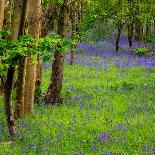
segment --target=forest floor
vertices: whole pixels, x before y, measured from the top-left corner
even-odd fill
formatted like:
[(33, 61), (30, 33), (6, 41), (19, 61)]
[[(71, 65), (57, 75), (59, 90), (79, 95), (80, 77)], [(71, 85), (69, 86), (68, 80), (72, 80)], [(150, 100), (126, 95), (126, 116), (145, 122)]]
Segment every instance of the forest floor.
[[(154, 154), (154, 147), (153, 149), (154, 140), (153, 136), (154, 130), (153, 125), (154, 121), (155, 101), (155, 56), (150, 57), (146, 56), (137, 56), (129, 51), (125, 52), (114, 52), (113, 48), (111, 48), (112, 44), (107, 44), (103, 46), (106, 43), (102, 42), (97, 45), (93, 46), (89, 44), (81, 43), (78, 47), (78, 51), (75, 57), (75, 64), (71, 66), (68, 62), (65, 67), (64, 83), (62, 93), (64, 104), (57, 106), (48, 105), (35, 106), (35, 113), (33, 117), (28, 116), (21, 120), (17, 121), (18, 130), (19, 132), (18, 139), (11, 145), (0, 145), (0, 154), (41, 154), (72, 155), (76, 155), (125, 154), (133, 155), (138, 154)], [(1, 108), (0, 111), (0, 141), (4, 142), (9, 140), (8, 132), (5, 119), (4, 108)], [(45, 65), (43, 84), (43, 92), (46, 92), (49, 83), (50, 73), (49, 65)], [(2, 107), (3, 102), (1, 97), (0, 103)], [(69, 61), (69, 57), (67, 54), (67, 62)]]

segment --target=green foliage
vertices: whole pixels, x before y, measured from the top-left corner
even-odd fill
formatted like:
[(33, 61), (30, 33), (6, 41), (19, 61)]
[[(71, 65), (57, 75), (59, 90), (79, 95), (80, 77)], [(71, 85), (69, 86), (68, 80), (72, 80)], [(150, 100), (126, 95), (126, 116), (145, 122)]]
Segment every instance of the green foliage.
[(99, 38), (104, 38), (105, 35), (110, 35), (112, 30), (116, 29), (119, 25), (122, 29), (127, 29), (129, 21), (130, 22), (132, 22), (137, 23), (135, 22), (144, 23), (152, 23), (154, 19), (154, 14), (155, 10), (154, 3), (152, 0), (146, 0), (148, 1), (142, 0), (143, 1), (136, 0), (132, 1), (124, 0), (117, 1), (119, 0), (89, 0), (91, 1), (87, 1), (87, 5), (84, 5), (83, 18), (80, 24), (80, 29), (82, 32), (83, 37), (88, 38), (95, 41), (101, 39)]
[(133, 49), (133, 53), (134, 52), (140, 56), (146, 54), (147, 55), (149, 51), (148, 52), (148, 48), (144, 47), (142, 48), (137, 48)]
[[(52, 53), (49, 51), (64, 52), (68, 51), (70, 47), (72, 44), (72, 42), (66, 39), (64, 39), (59, 36), (55, 34), (51, 34), (47, 36), (48, 37), (37, 39), (38, 40), (31, 38), (33, 37), (29, 35), (25, 35), (23, 36), (19, 39), (15, 41), (9, 41), (2, 39), (0, 39), (0, 62), (2, 62), (2, 64), (0, 66), (1, 70), (0, 75), (4, 74), (2, 72), (2, 71), (6, 72), (6, 67), (10, 66), (8, 65), (12, 65), (14, 66), (18, 65), (18, 62), (21, 57), (29, 57), (33, 59), (33, 57), (34, 59), (36, 54), (40, 54), (41, 57), (42, 55), (43, 61), (48, 62), (52, 57)], [(2, 32), (0, 34), (7, 35), (10, 33), (6, 31)]]

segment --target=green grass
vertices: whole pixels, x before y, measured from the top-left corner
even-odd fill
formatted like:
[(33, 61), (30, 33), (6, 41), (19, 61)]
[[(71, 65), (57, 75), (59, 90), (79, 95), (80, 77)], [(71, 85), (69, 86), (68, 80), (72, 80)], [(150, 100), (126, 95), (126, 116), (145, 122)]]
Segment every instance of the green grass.
[[(111, 67), (106, 68), (75, 65), (72, 66), (66, 65), (64, 80), (64, 84), (62, 92), (62, 96), (64, 100), (64, 104), (59, 106), (36, 106), (35, 113), (33, 117), (28, 116), (21, 120), (17, 121), (17, 123), (19, 134), (19, 138), (10, 146), (8, 145), (4, 146), (0, 145), (0, 154), (16, 154), (41, 154), (46, 155), (53, 154), (62, 155), (69, 154), (67, 155), (76, 154), (80, 155), (84, 154), (88, 155), (113, 154), (125, 154), (130, 155), (153, 154), (154, 129), (155, 95), (155, 68), (149, 68), (137, 67), (120, 69)], [(7, 135), (8, 135), (3, 108), (3, 102), (1, 97), (0, 101), (1, 105), (0, 112), (0, 140), (4, 142), (8, 140)], [(49, 83), (49, 79), (50, 69), (44, 71), (43, 90), (45, 92)]]

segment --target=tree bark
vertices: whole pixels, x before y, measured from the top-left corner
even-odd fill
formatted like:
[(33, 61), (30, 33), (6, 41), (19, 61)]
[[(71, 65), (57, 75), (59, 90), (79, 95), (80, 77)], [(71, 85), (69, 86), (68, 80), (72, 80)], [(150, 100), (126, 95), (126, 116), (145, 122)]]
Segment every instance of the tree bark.
[[(34, 95), (35, 91), (36, 73), (36, 64), (33, 63), (33, 59), (32, 61), (29, 57), (28, 59), (26, 69), (26, 81), (25, 85), (24, 100), (24, 105), (25, 113), (33, 114), (34, 108)], [(29, 0), (28, 7), (28, 34), (32, 35), (32, 37), (38, 39), (40, 34), (41, 14), (41, 0)]]
[(144, 26), (142, 22), (140, 25), (140, 41), (142, 41), (143, 43), (144, 39)]
[(7, 122), (9, 130), (11, 137), (15, 137), (16, 135), (16, 128), (14, 120), (14, 116), (12, 106), (12, 94), (13, 80), (15, 69), (15, 67), (9, 66), (8, 72), (7, 75), (7, 79), (4, 86), (4, 101), (5, 111), (7, 119)]
[(18, 118), (22, 118), (24, 115), (24, 96), (25, 82), (26, 70), (27, 58), (23, 57), (20, 61), (19, 59), (18, 74), (17, 87), (16, 92), (17, 100), (15, 108), (15, 117)]
[(129, 47), (132, 47), (132, 43), (133, 33), (133, 22), (131, 20), (128, 25), (128, 39)]
[[(0, 0), (0, 30), (1, 32), (3, 27), (4, 13), (5, 1), (4, 0)], [(0, 93), (3, 92), (4, 89), (3, 86), (1, 79), (0, 82), (1, 80), (0, 85)], [(0, 34), (0, 38), (1, 40), (1, 36)], [(0, 62), (1, 64), (1, 60), (0, 58)]]
[(44, 38), (49, 32), (49, 30), (54, 30), (54, 20), (55, 16), (53, 14), (53, 8), (54, 10), (53, 5), (50, 4), (50, 6), (49, 4), (43, 14), (42, 25), (41, 32), (41, 34)]
[(120, 50), (119, 49), (119, 43), (121, 35), (121, 27), (119, 23), (118, 28), (118, 29), (116, 41), (116, 51)]
[(37, 61), (38, 63), (36, 67), (36, 77), (35, 92), (35, 99), (34, 99), (37, 104), (40, 105), (41, 101), (41, 98), (40, 97), (42, 93), (41, 89), (42, 79), (42, 65), (39, 53), (37, 56)]
[[(61, 102), (61, 98), (60, 97), (62, 85), (63, 79), (63, 75), (65, 62), (65, 58), (66, 54), (64, 53), (60, 53), (59, 51), (55, 51), (54, 55), (54, 59), (52, 67), (51, 83), (50, 84), (47, 92), (45, 101), (48, 105), (50, 103), (54, 104), (57, 104)], [(58, 33), (62, 38), (66, 38), (67, 36), (67, 29), (69, 14), (69, 0), (64, 0), (64, 1), (61, 7), (58, 22)]]
[[(14, 0), (13, 9), (12, 15), (11, 18), (11, 31), (10, 29), (11, 33), (10, 40), (14, 40), (18, 39), (19, 35), (18, 36), (20, 23), (21, 17), (22, 5), (21, 0)], [(21, 34), (20, 35), (21, 37)]]
[[(4, 14), (3, 29), (8, 30), (6, 31), (11, 31), (11, 18), (13, 9), (12, 8), (13, 4), (13, 0), (8, 0), (8, 4), (6, 8), (5, 6)], [(9, 40), (10, 40), (10, 36), (4, 36), (4, 39)]]
[(3, 27), (4, 13), (5, 1), (4, 0), (0, 0), (0, 31), (1, 31)]
[[(72, 30), (72, 35), (71, 36), (72, 40), (74, 40), (76, 35), (76, 33), (77, 27), (76, 29), (77, 23), (76, 25), (77, 21), (76, 22), (77, 17), (76, 19), (77, 13), (75, 9), (76, 9), (75, 1), (73, 5), (72, 4), (71, 16)], [(74, 57), (75, 49), (75, 45), (72, 45), (70, 53), (70, 63), (71, 65), (74, 64)]]
[(146, 26), (146, 31), (145, 38), (149, 40), (151, 36), (151, 23), (147, 23)]
[[(27, 30), (26, 31), (27, 27), (25, 25), (26, 21), (26, 17), (27, 9), (28, 0), (23, 0), (22, 4), (21, 6), (20, 1), (18, 0), (16, 0), (14, 6), (14, 10), (12, 18), (12, 30), (13, 34), (12, 35), (12, 39), (17, 39), (16, 37), (20, 38), (23, 34), (25, 34)], [(24, 96), (25, 84), (26, 68), (27, 58), (25, 57), (21, 57), (20, 61), (19, 59), (18, 72), (17, 86), (16, 93), (17, 99), (15, 109), (15, 116), (16, 118), (20, 118), (24, 116)], [(22, 6), (22, 9), (21, 7)], [(19, 15), (16, 15), (17, 14)]]

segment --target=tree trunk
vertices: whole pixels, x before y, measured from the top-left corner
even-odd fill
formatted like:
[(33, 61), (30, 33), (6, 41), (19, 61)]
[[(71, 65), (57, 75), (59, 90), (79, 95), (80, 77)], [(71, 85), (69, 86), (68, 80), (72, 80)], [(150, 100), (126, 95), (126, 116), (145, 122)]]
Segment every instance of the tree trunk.
[[(28, 113), (32, 114), (34, 109), (34, 95), (35, 91), (36, 73), (36, 64), (33, 63), (33, 59), (32, 61), (29, 57), (28, 59), (26, 69), (26, 80), (25, 87), (24, 98), (24, 102), (25, 114)], [(28, 29), (28, 33), (34, 38), (38, 39), (40, 34), (40, 27), (41, 21), (40, 23), (41, 17), (41, 0), (29, 0), (28, 7), (28, 25), (29, 25)]]
[(15, 116), (16, 118), (20, 118), (24, 116), (24, 94), (25, 84), (26, 68), (27, 58), (24, 57), (20, 60), (19, 61), (18, 73), (17, 88), (16, 92), (17, 100), (15, 110)]
[[(24, 96), (25, 84), (26, 68), (27, 58), (24, 57), (19, 60), (18, 72), (17, 87), (16, 93), (17, 99), (16, 105), (15, 108), (15, 114), (16, 118), (20, 118), (24, 116)], [(13, 34), (12, 39), (17, 39), (16, 37), (20, 38), (27, 30), (26, 31), (27, 27), (25, 25), (26, 22), (26, 18), (27, 8), (28, 0), (23, 0), (22, 5), (22, 9), (21, 7), (20, 9), (21, 5), (19, 1), (20, 0), (16, 0), (14, 6), (14, 10), (12, 18), (13, 18), (12, 29)], [(20, 15), (15, 15), (18, 13)]]
[[(11, 31), (11, 18), (13, 9), (12, 8), (13, 4), (13, 0), (8, 0), (8, 5), (9, 6), (5, 7), (4, 16), (3, 29), (10, 31)], [(9, 40), (10, 40), (10, 36), (4, 36), (4, 39)]]
[(140, 41), (142, 41), (143, 43), (144, 39), (144, 26), (142, 22), (140, 25)]
[[(119, 49), (119, 43), (121, 35), (121, 28), (122, 27), (118, 26), (118, 31), (116, 41), (116, 51), (120, 50)], [(120, 24), (119, 23), (119, 25), (120, 25)]]
[(155, 19), (153, 22), (153, 32), (155, 35)]
[(0, 0), (0, 31), (1, 31), (3, 27), (4, 13), (5, 1), (4, 0)]
[(25, 81), (26, 81), (25, 85), (24, 98), (24, 112), (25, 114), (30, 113), (28, 114), (33, 114), (34, 108), (34, 95), (35, 89), (36, 73), (36, 65), (34, 64), (33, 63), (31, 59), (29, 58), (28, 57), (26, 68), (26, 76)]
[(48, 5), (44, 13), (43, 14), (42, 23), (41, 34), (44, 38), (49, 32), (49, 30), (54, 30), (54, 20), (53, 9), (53, 5), (49, 4), (51, 5)]
[(41, 98), (40, 97), (42, 92), (41, 91), (42, 76), (42, 65), (39, 53), (37, 56), (37, 61), (38, 63), (36, 67), (36, 77), (35, 92), (35, 99), (34, 99), (37, 104), (40, 105), (41, 101)]
[(128, 29), (128, 39), (129, 47), (132, 47), (132, 43), (133, 33), (133, 23), (131, 22), (129, 22)]
[(12, 106), (12, 91), (13, 83), (13, 79), (15, 68), (11, 66), (10, 65), (8, 71), (7, 75), (7, 79), (4, 86), (4, 97), (5, 113), (6, 113), (7, 121), (8, 126), (11, 137), (17, 136), (16, 135), (16, 128), (14, 120), (14, 116)]
[[(0, 0), (0, 30), (1, 32), (3, 27), (4, 13), (5, 1), (4, 0)], [(3, 86), (1, 79), (0, 82), (1, 80), (0, 85), (0, 96), (2, 91), (3, 92), (4, 89)], [(0, 38), (1, 40), (1, 36), (0, 34)], [(1, 60), (0, 58), (0, 62), (1, 64)]]
[[(50, 84), (46, 95), (46, 99), (45, 100), (48, 105), (48, 103), (57, 104), (61, 102), (60, 95), (62, 86), (63, 76), (65, 62), (65, 58), (66, 54), (64, 53), (60, 53), (59, 51), (55, 51), (54, 55), (54, 59), (52, 67), (51, 83)], [(62, 38), (66, 38), (67, 36), (67, 29), (69, 13), (68, 6), (69, 8), (69, 0), (64, 0), (64, 2), (61, 7), (58, 22), (58, 33)]]
[(145, 37), (148, 41), (150, 39), (151, 35), (151, 23), (147, 23), (146, 26), (146, 32)]
[[(76, 29), (77, 31), (76, 26), (76, 21), (77, 23), (76, 19), (76, 15), (77, 15), (75, 10), (76, 8), (75, 9), (76, 5), (74, 4), (73, 3), (71, 14), (72, 30), (72, 35), (71, 36), (72, 40), (74, 40), (76, 35)], [(70, 53), (70, 63), (71, 65), (74, 64), (74, 59), (75, 45), (72, 45)]]
[[(11, 31), (10, 29), (11, 33), (10, 40), (14, 40), (18, 39), (19, 35), (18, 37), (20, 23), (21, 17), (21, 13), (22, 9), (21, 6), (22, 8), (21, 0), (14, 0), (13, 10), (11, 18)], [(21, 34), (20, 35), (21, 37)]]
[(139, 41), (140, 39), (140, 24), (141, 23), (137, 22), (135, 24), (135, 39)]

